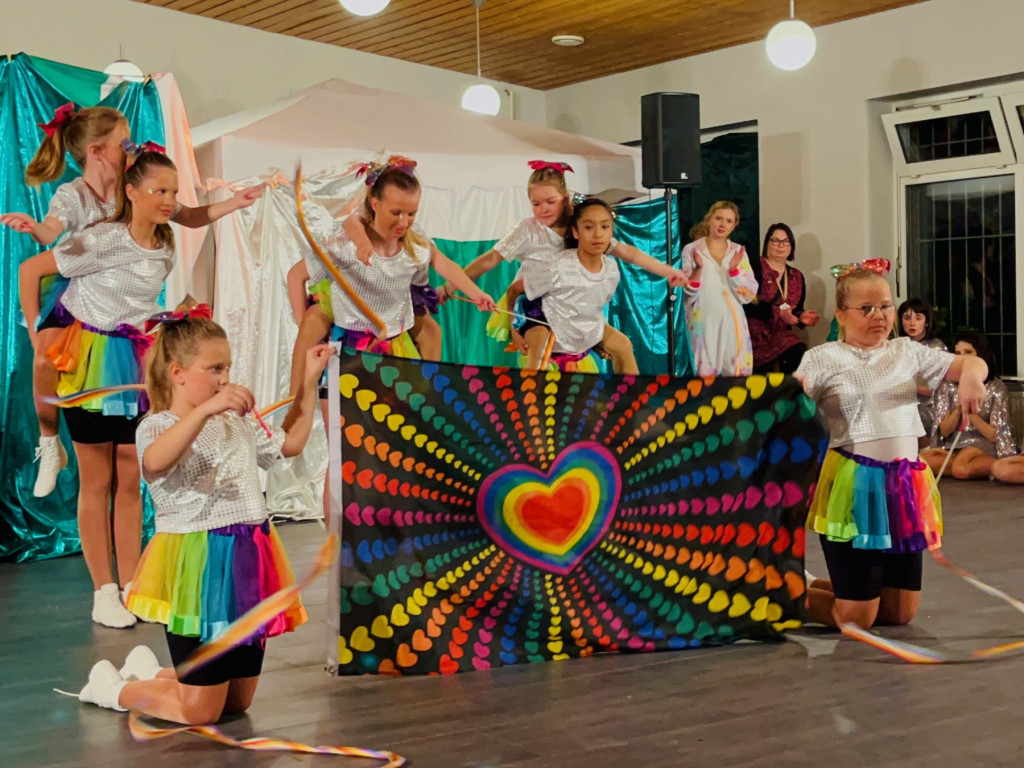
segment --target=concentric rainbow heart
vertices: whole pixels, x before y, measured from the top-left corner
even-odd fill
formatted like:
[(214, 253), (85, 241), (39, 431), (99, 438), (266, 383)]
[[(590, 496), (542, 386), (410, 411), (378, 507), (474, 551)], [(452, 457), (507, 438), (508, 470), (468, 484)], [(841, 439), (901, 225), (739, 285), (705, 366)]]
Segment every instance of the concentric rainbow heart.
[(605, 447), (595, 442), (579, 442), (569, 446), (560, 453), (546, 474), (529, 465), (515, 464), (504, 467), (486, 478), (477, 497), (477, 511), (481, 524), (491, 538), (505, 550), (526, 563), (562, 575), (569, 573), (598, 542), (609, 527), (620, 497), (621, 475), (617, 461)]

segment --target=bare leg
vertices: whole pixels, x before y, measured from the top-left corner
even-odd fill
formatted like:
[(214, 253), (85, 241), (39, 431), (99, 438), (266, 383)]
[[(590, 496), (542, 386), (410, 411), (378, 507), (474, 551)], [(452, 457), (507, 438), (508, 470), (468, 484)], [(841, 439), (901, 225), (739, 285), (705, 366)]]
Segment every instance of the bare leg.
[(229, 689), (223, 712), (226, 714), (240, 714), (244, 712), (251, 706), (259, 681), (259, 677), (253, 677), (234, 679), (229, 682)]
[(927, 464), (934, 474), (938, 474), (942, 467), (948, 454), (947, 450), (940, 448), (931, 448), (920, 452), (920, 459)]
[(904, 625), (910, 623), (915, 617), (919, 607), (921, 594), (919, 591), (912, 591), (885, 587), (882, 591), (877, 617), (877, 623), (881, 625)]
[(525, 370), (538, 370), (545, 347), (549, 332), (547, 328), (543, 326), (534, 326), (525, 332), (524, 337), (528, 347), (526, 357)]
[(332, 321), (319, 307), (315, 305), (307, 309), (300, 324), (293, 352), (291, 367), (289, 394), (293, 396), (297, 393), (301, 384), (305, 371), (306, 352), (327, 336), (332, 326)]
[(56, 341), (63, 329), (59, 328), (48, 328), (38, 332), (33, 363), (33, 377), (34, 405), (42, 438), (58, 435), (59, 423), (58, 406), (42, 401), (43, 397), (56, 395), (58, 373), (52, 362), (46, 354), (46, 350)]
[[(322, 502), (325, 523), (329, 523), (331, 506), (329, 489), (330, 479), (330, 466), (328, 463), (328, 469), (325, 475), (324, 490)], [(323, 422), (329, 437), (330, 431), (330, 412), (328, 400), (320, 400)]]
[(430, 314), (416, 316), (413, 328), (410, 334), (420, 353), (421, 359), (436, 362), (440, 361), (442, 350), (442, 333), (440, 325)]
[(807, 592), (806, 605), (808, 618), (811, 622), (818, 623), (831, 627), (837, 627), (834, 613), (835, 597), (833, 591), (816, 588), (810, 585)]
[(994, 457), (990, 456), (980, 449), (975, 447), (969, 447), (958, 451), (951, 463), (949, 470), (956, 479), (965, 480), (988, 479), (991, 468), (995, 461)]
[(84, 559), (95, 589), (114, 581), (111, 547), (110, 502), (113, 468), (113, 447), (112, 443), (86, 444), (73, 443), (79, 467), (80, 483), (78, 502), (78, 525)]
[(139, 465), (135, 444), (116, 445), (115, 453), (114, 511), (113, 524), (114, 548), (116, 559), (118, 581), (122, 588), (133, 578), (141, 553), (142, 523), (142, 508)]
[(1024, 456), (1013, 456), (996, 460), (993, 464), (990, 471), (993, 477), (1002, 482), (1007, 483), (1021, 484), (1024, 483)]
[(129, 682), (121, 689), (118, 704), (128, 710), (139, 711), (150, 716), (174, 722), (193, 725), (208, 724), (217, 722), (224, 711), (231, 683), (226, 682), (215, 686), (197, 686), (180, 684), (176, 679), (158, 677), (152, 680)]
[(605, 324), (601, 345), (607, 353), (611, 356), (613, 369), (617, 374), (629, 374), (638, 375), (639, 371), (632, 345), (628, 337), (609, 325)]
[(880, 603), (880, 598), (863, 601), (846, 600), (837, 598), (834, 603), (833, 614), (836, 627), (848, 623), (853, 623), (864, 629), (868, 629), (874, 624), (879, 613)]

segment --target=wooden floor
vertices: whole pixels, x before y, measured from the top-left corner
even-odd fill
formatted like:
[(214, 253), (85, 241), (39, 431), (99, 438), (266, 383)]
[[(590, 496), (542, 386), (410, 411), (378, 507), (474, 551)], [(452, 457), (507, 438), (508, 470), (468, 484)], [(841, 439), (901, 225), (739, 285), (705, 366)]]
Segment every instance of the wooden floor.
[[(417, 768), (585, 766), (591, 768), (638, 766), (774, 767), (791, 766), (935, 768), (945, 766), (1024, 766), (1024, 656), (983, 664), (913, 668), (855, 642), (809, 628), (785, 643), (601, 658), (515, 667), (445, 678), (330, 678), (323, 672), (325, 587), (322, 581), (305, 598), (314, 620), (295, 635), (271, 641), (260, 689), (249, 715), (222, 725), (232, 736), (264, 735), (321, 744), (344, 744), (391, 749), (408, 757)], [(146, 642), (167, 660), (160, 627), (145, 624), (131, 630), (104, 629), (89, 622), (91, 593), (82, 559), (75, 557), (26, 565), (0, 565), (0, 766), (98, 766), (116, 768), (331, 765), (372, 766), (372, 761), (325, 757), (245, 753), (184, 736), (137, 745), (128, 734), (126, 716), (60, 697), (51, 688), (80, 689), (94, 660), (111, 657), (117, 664), (134, 644)], [(1024, 490), (990, 483), (962, 483), (944, 480), (947, 528), (946, 551), (950, 559), (1016, 596), (1024, 596)], [(970, 648), (1024, 636), (1024, 616), (980, 593), (950, 573), (926, 561), (922, 611), (912, 626), (883, 633), (931, 646)], [(308, 561), (323, 533), (318, 523), (294, 523), (280, 528), (298, 571)], [(824, 575), (819, 548), (810, 546), (808, 569)]]

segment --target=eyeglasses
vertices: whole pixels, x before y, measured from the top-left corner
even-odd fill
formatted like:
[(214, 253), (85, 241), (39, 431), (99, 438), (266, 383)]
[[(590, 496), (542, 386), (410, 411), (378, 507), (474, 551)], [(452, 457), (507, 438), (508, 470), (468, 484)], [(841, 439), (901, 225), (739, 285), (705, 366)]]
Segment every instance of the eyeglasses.
[(788, 239), (770, 238), (769, 243), (776, 246), (787, 245), (791, 245), (791, 241)]
[(870, 305), (866, 304), (858, 307), (841, 307), (841, 309), (849, 311), (857, 310), (866, 318), (879, 311), (885, 314), (895, 311), (895, 305), (891, 303), (886, 303), (879, 305)]

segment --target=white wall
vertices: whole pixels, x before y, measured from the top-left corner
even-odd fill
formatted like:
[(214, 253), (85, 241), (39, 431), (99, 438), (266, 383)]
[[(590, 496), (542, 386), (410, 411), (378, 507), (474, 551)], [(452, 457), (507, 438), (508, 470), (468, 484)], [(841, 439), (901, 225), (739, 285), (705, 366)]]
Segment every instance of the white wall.
[[(895, 184), (889, 153), (878, 115), (888, 107), (877, 99), (932, 88), (951, 88), (970, 81), (1014, 75), (1024, 70), (1020, 33), (1024, 25), (1024, 0), (934, 0), (817, 29), (817, 56), (804, 70), (787, 74), (768, 63), (761, 41), (547, 92), (548, 122), (551, 126), (617, 142), (640, 139), (640, 95), (660, 91), (696, 92), (701, 95), (701, 122), (704, 127), (757, 119), (760, 139), (760, 214), (762, 228), (775, 220), (789, 223), (798, 235), (798, 263), (809, 279), (809, 306), (832, 311), (830, 265), (871, 256), (895, 258)], [(828, 327), (819, 326), (812, 338), (821, 339)], [(756, 252), (761, 243), (747, 243)]]
[[(459, 104), (462, 92), (473, 80), (466, 75), (240, 26), (127, 0), (0, 0), (0, 53), (25, 53), (100, 71), (118, 57), (119, 49), (145, 72), (168, 71), (175, 73), (192, 126), (286, 97), (306, 87), (332, 77), (441, 102)], [(516, 118), (542, 124), (545, 120), (545, 101), (543, 92), (494, 82), (495, 87), (514, 90)]]

